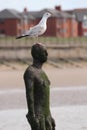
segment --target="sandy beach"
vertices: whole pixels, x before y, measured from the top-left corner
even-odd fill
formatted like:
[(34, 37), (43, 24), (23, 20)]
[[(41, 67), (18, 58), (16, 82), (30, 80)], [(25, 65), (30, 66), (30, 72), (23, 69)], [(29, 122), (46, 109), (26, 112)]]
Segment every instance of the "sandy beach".
[[(81, 86), (79, 87), (83, 86), (87, 86), (87, 67), (79, 68), (67, 68), (69, 67), (65, 68), (57, 68), (53, 66), (46, 64), (43, 68), (44, 70), (47, 74), (51, 82), (51, 87), (68, 87), (72, 86), (70, 87)], [(14, 65), (17, 66), (17, 69), (12, 69), (11, 67), (1, 66), (0, 69), (0, 89), (6, 89), (11, 88), (9, 89), (18, 88), (23, 89), (24, 87), (23, 74), (27, 66), (28, 65)]]
[[(65, 130), (86, 130), (87, 128), (87, 80), (87, 67), (85, 66), (81, 68), (71, 67), (58, 68), (51, 65), (46, 64), (43, 68), (44, 70), (47, 74), (51, 82), (51, 94), (50, 98), (51, 104), (51, 111), (54, 118), (56, 122), (56, 129)], [(10, 64), (10, 67), (8, 64), (7, 66), (1, 65), (0, 68), (0, 118), (0, 129), (5, 130), (11, 130), (9, 129), (16, 130), (21, 129), (30, 130), (30, 127), (26, 119), (27, 108), (24, 87), (23, 74), (27, 66), (27, 65), (14, 64)]]

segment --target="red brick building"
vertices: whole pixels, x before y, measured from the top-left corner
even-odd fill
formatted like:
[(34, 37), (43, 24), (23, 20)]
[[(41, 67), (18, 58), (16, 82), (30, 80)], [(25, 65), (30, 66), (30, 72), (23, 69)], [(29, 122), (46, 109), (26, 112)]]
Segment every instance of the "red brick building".
[(26, 15), (25, 16), (25, 12), (21, 13), (20, 13), (15, 10), (9, 9), (4, 9), (6, 10), (2, 10), (0, 13), (0, 34), (2, 35), (11, 36), (15, 36), (19, 34), (24, 33), (24, 31), (26, 31), (29, 27), (31, 24), (32, 23), (33, 25), (33, 22), (30, 21), (33, 21), (33, 17), (31, 16), (28, 17), (30, 20), (28, 20)]
[(87, 10), (83, 11), (84, 12), (80, 11), (78, 13), (78, 10), (66, 11), (62, 11), (60, 6), (56, 6), (55, 9), (46, 9), (39, 11), (27, 11), (26, 7), (22, 13), (21, 13), (15, 10), (7, 9), (1, 11), (0, 14), (0, 34), (11, 36), (15, 36), (19, 35), (27, 30), (32, 26), (36, 25), (40, 20), (45, 12), (51, 12), (53, 14), (52, 17), (49, 18), (47, 22), (47, 30), (44, 35), (44, 36), (48, 36), (65, 37), (72, 37), (83, 36), (87, 36)]
[[(19, 16), (14, 14), (15, 13), (11, 13), (11, 10), (8, 10), (6, 9), (0, 12), (0, 34), (7, 35), (8, 35), (12, 36), (17, 34), (17, 26), (20, 20), (20, 17)], [(12, 11), (13, 11), (13, 10), (12, 9)]]
[(66, 11), (67, 12), (70, 14), (74, 15), (74, 16), (76, 19), (78, 23), (78, 30), (77, 28), (78, 32), (78, 36), (87, 36), (87, 9), (76, 9), (72, 10)]

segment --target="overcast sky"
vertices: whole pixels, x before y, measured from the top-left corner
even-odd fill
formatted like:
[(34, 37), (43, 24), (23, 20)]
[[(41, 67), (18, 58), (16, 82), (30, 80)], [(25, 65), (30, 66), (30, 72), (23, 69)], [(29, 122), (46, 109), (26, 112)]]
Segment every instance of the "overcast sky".
[(68, 9), (83, 8), (87, 8), (87, 0), (0, 0), (0, 10), (8, 8), (12, 8), (18, 10), (18, 11), (22, 11), (26, 6), (27, 8), (27, 9), (31, 11), (35, 11), (40, 10), (46, 8), (53, 8), (57, 5), (61, 5), (62, 7), (62, 9)]

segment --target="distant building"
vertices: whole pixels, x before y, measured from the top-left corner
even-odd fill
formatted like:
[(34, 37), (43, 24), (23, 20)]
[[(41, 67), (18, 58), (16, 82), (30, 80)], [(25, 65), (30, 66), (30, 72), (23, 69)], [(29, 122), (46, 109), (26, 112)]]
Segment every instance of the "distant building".
[(87, 36), (87, 9), (74, 9), (76, 10), (72, 10), (66, 11), (66, 12), (73, 15), (76, 19), (78, 23), (78, 36)]
[(12, 10), (8, 9), (10, 10), (6, 9), (4, 11), (3, 9), (0, 13), (0, 34), (5, 35), (10, 35), (11, 36), (16, 35), (18, 30), (17, 31), (17, 26), (20, 21), (21, 18), (19, 14), (18, 16), (18, 12), (14, 10)]
[(15, 36), (20, 34), (27, 30), (32, 23), (33, 25), (33, 21), (34, 17), (30, 15), (28, 16), (26, 15), (28, 15), (26, 11), (27, 10), (23, 10), (26, 12), (20, 13), (18, 11), (11, 9), (5, 9), (1, 11), (0, 14), (0, 34), (2, 35), (11, 36)]
[(0, 12), (0, 35), (12, 36), (16, 36), (21, 34), (22, 33), (23, 33), (31, 27), (37, 24), (40, 20), (45, 12), (50, 12), (54, 15), (48, 19), (47, 23), (47, 27), (48, 27), (46, 32), (45, 32), (44, 36), (50, 36), (63, 37), (67, 38), (68, 37), (87, 36), (87, 9), (81, 9), (71, 10), (65, 11), (61, 10), (61, 6), (56, 6), (55, 9), (44, 9), (40, 11), (29, 11), (25, 8), (23, 12), (19, 12), (15, 10), (11, 9), (5, 9), (1, 11)]

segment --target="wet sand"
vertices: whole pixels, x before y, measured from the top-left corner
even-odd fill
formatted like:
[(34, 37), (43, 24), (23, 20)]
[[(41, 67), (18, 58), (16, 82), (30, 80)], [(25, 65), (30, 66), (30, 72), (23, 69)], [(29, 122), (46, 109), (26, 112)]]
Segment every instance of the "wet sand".
[[(66, 87), (73, 86), (71, 87), (78, 86), (87, 86), (87, 69), (86, 67), (82, 68), (66, 68), (60, 69), (62, 68), (56, 68), (52, 66), (48, 65), (45, 65), (43, 68), (44, 70), (47, 74), (51, 82), (51, 87)], [(23, 89), (24, 87), (23, 74), (27, 66), (27, 65), (25, 66), (21, 66), (23, 67), (18, 66), (19, 68), (15, 70), (15, 69), (8, 68), (8, 69), (5, 67), (4, 66), (0, 68), (0, 89), (5, 89), (12, 88), (10, 89), (17, 88)]]

